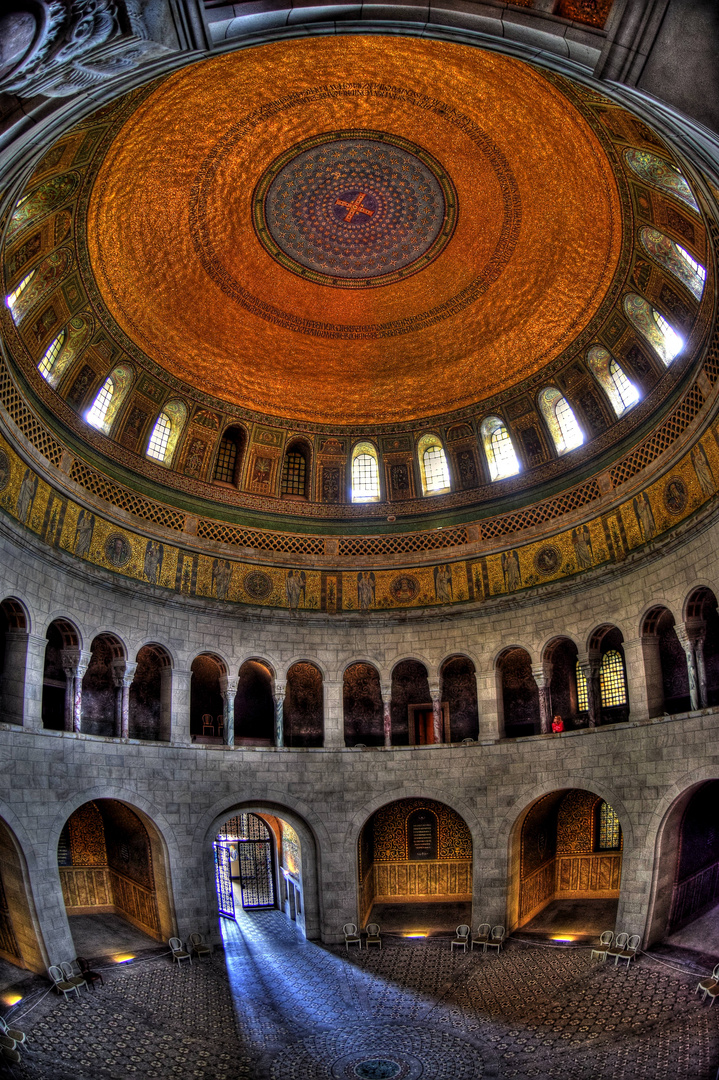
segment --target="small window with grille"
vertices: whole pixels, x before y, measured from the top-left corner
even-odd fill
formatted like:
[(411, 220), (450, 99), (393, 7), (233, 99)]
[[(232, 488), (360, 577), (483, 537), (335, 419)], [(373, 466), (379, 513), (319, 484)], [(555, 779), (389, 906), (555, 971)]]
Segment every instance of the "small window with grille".
[(603, 657), (600, 669), (600, 687), (602, 707), (606, 708), (625, 705), (627, 701), (626, 685), (623, 661), (620, 653), (616, 650), (609, 650)]
[(91, 426), (101, 429), (104, 423), (106, 415), (110, 405), (114, 391), (114, 385), (112, 377), (108, 377), (98, 393), (93, 404), (86, 414), (86, 420)]
[(214, 479), (222, 482), (233, 483), (238, 450), (236, 442), (230, 438), (224, 438), (221, 440), (214, 471)]
[(163, 411), (158, 418), (151, 434), (147, 450), (147, 456), (161, 462), (165, 462), (172, 426), (169, 418)]
[(38, 368), (39, 373), (47, 380), (51, 373), (57, 359), (62, 349), (65, 339), (65, 331), (63, 330), (52, 342), (39, 363)]
[(579, 712), (588, 712), (588, 691), (586, 675), (578, 660), (576, 666), (577, 702), (577, 707)]
[(304, 496), (306, 489), (306, 462), (303, 454), (296, 450), (290, 450), (285, 456), (283, 464), (281, 483), (281, 493), (289, 495)]
[(375, 447), (369, 443), (360, 443), (354, 448), (352, 464), (352, 502), (361, 502), (378, 501), (380, 497), (380, 489), (379, 470)]
[(17, 286), (6, 298), (6, 303), (12, 315), (13, 321), (17, 322), (17, 313), (16, 308), (17, 302), (22, 294), (28, 286), (35, 275), (36, 270), (32, 270)]
[(611, 806), (604, 801), (599, 804), (598, 817), (598, 827), (597, 846), (599, 850), (614, 851), (621, 849), (621, 826), (617, 815)]

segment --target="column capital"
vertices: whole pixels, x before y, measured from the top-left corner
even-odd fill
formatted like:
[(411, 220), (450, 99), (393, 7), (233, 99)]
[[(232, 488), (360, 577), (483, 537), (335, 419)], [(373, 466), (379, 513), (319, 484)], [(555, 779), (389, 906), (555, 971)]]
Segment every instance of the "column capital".
[(116, 687), (129, 687), (132, 683), (138, 666), (136, 662), (129, 662), (123, 659), (117, 659), (112, 661), (111, 666), (113, 680)]
[(284, 700), (286, 692), (286, 682), (275, 682), (273, 694), (275, 701)]
[(542, 689), (546, 686), (548, 686), (551, 679), (552, 669), (552, 663), (546, 660), (536, 665), (532, 665), (531, 671), (539, 689)]
[(391, 681), (386, 683), (380, 683), (380, 692), (383, 703), (387, 703), (391, 702), (392, 690), (392, 685)]
[(66, 676), (82, 678), (86, 671), (93, 656), (90, 651), (75, 649), (63, 649), (61, 652), (61, 662)]
[(430, 696), (433, 701), (439, 699), (441, 694), (441, 685), (438, 681), (429, 683)]
[(705, 640), (707, 629), (706, 622), (702, 619), (688, 619), (683, 623), (679, 623), (675, 624), (675, 631), (681, 643), (684, 645), (680, 632), (684, 635), (691, 646), (695, 646)]
[(222, 694), (230, 694), (234, 697), (237, 693), (239, 681), (239, 676), (220, 675), (219, 682), (220, 690)]

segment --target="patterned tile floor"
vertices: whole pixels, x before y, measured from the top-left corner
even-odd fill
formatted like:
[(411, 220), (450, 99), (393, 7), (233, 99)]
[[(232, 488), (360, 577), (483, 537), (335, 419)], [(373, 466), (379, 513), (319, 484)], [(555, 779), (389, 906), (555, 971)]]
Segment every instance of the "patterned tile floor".
[(511, 943), (501, 955), (451, 953), (447, 939), (433, 938), (418, 942), (386, 937), (382, 950), (350, 952), (305, 942), (279, 911), (242, 914), (240, 924), (224, 923), (225, 953), (177, 970), (164, 956), (107, 971), (106, 985), (69, 1002), (52, 995), (25, 999), (10, 1017), (28, 1032), (35, 1054), (25, 1055), (17, 1076), (23, 1080), (116, 1080), (162, 1078), (181, 1080), (462, 1080), (495, 1077), (508, 1080), (715, 1080), (719, 1063), (719, 1011), (702, 1004), (694, 991), (697, 978), (642, 957), (629, 972), (590, 962), (588, 948), (563, 949)]

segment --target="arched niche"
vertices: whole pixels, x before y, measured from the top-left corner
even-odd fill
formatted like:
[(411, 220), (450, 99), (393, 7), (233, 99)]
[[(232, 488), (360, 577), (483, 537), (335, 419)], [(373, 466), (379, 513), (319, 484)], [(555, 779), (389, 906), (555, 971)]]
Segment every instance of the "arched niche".
[(685, 653), (675, 631), (675, 618), (671, 611), (662, 605), (656, 605), (647, 612), (642, 622), (642, 637), (649, 710), (650, 717), (665, 713), (671, 715), (689, 710), (691, 704), (689, 678)]
[(472, 841), (470, 829), (462, 817), (446, 804), (431, 799), (409, 798), (388, 803), (376, 810), (361, 828), (358, 843), (359, 893), (359, 918), (363, 927), (369, 920), (378, 921), (387, 929), (399, 932), (417, 929), (453, 929), (459, 922), (470, 922), (472, 894)]
[(719, 614), (717, 610), (717, 599), (713, 591), (707, 587), (700, 587), (691, 592), (685, 605), (685, 625), (689, 639), (695, 651), (700, 701), (701, 707), (710, 707), (719, 704)]
[[(62, 829), (58, 845), (58, 864), (64, 902), (78, 954), (84, 955), (90, 943), (107, 933), (106, 955), (122, 948), (123, 932), (121, 920), (140, 930), (148, 938), (147, 947), (152, 947), (150, 939), (163, 942), (175, 933), (174, 905), (170, 887), (166, 849), (158, 829), (145, 813), (116, 799), (103, 798), (84, 803), (72, 813)], [(106, 922), (92, 917), (113, 915), (118, 917), (110, 927)], [(124, 941), (138, 943), (137, 935), (125, 933)]]
[(289, 747), (319, 747), (323, 745), (324, 737), (324, 702), (322, 673), (316, 665), (305, 661), (301, 661), (292, 665), (287, 673), (286, 690), (284, 705), (284, 744)]
[(16, 598), (6, 598), (0, 605), (0, 689), (3, 720), (8, 723), (22, 724), (24, 713), (25, 672), (27, 657), (28, 618), (24, 607)]
[(510, 839), (510, 877), (508, 895), (507, 927), (509, 932), (521, 926), (524, 933), (567, 940), (581, 940), (595, 937), (604, 930), (614, 928), (621, 881), (623, 839), (620, 822), (612, 807), (598, 795), (585, 789), (563, 788), (544, 795), (526, 807), (515, 822)]
[(0, 819), (0, 958), (18, 967), (27, 969), (45, 975), (47, 958), (39, 933), (34, 902), (31, 894), (25, 858), (17, 838), (6, 822)]
[(299, 500), (307, 500), (311, 494), (311, 450), (308, 444), (302, 439), (295, 439), (289, 444), (284, 453), (280, 482), (280, 493), (283, 498)]
[(201, 654), (192, 661), (191, 668), (192, 673), (190, 699), (190, 734), (193, 742), (214, 743), (223, 743), (223, 732), (220, 728), (224, 715), (224, 702), (219, 679), (227, 674), (226, 666), (220, 657), (213, 654)]
[(450, 742), (459, 742), (466, 738), (477, 739), (479, 731), (479, 723), (476, 676), (474, 663), (467, 656), (457, 655), (444, 660), (441, 670), (441, 700), (447, 704), (449, 716)]
[(52, 730), (72, 730), (72, 698), (68, 694), (68, 677), (65, 669), (69, 659), (66, 652), (79, 657), (80, 636), (76, 626), (69, 619), (59, 618), (51, 621), (46, 633), (47, 642), (44, 659), (42, 701), (42, 722), (44, 728)]
[(217, 483), (229, 484), (235, 487), (239, 486), (241, 478), (244, 452), (246, 441), (246, 434), (242, 427), (235, 425), (225, 429), (220, 439), (213, 467), (213, 481)]
[[(625, 722), (629, 719), (630, 709), (623, 635), (619, 627), (606, 623), (596, 628), (589, 637), (588, 650), (590, 661), (590, 678), (594, 678), (596, 685), (595, 697), (598, 714), (595, 719), (597, 724), (607, 724)], [(577, 667), (577, 677), (580, 705), (590, 719), (590, 689), (588, 685), (586, 672)]]
[(655, 857), (656, 861), (647, 931), (647, 946), (664, 941), (681, 948), (701, 953), (715, 953), (719, 939), (715, 913), (719, 905), (719, 778), (691, 786), (675, 799), (660, 826)]
[(384, 744), (383, 705), (379, 674), (376, 668), (369, 663), (357, 662), (349, 666), (345, 671), (343, 677), (343, 704), (345, 745), (352, 747), (359, 743), (369, 746), (378, 746)]
[(167, 650), (159, 644), (146, 644), (138, 651), (136, 661), (137, 665), (129, 692), (129, 736), (136, 739), (169, 741), (170, 734), (171, 688), (171, 659)]
[(433, 742), (432, 715), (432, 701), (426, 666), (415, 659), (405, 659), (396, 664), (392, 672), (391, 709), (391, 737), (393, 745), (419, 745)]
[(240, 668), (237, 693), (234, 704), (235, 726), (235, 745), (272, 746), (274, 739), (274, 723), (275, 711), (271, 669), (261, 661), (252, 659), (245, 662)]
[(576, 727), (579, 719), (579, 710), (577, 698), (577, 646), (570, 638), (559, 637), (550, 642), (545, 650), (544, 659), (551, 665), (550, 686), (550, 711), (552, 716), (561, 715), (565, 729)]
[(511, 647), (503, 652), (497, 662), (501, 692), (501, 701), (503, 720), (503, 736), (509, 738), (539, 734), (540, 724), (539, 692), (532, 671), (531, 659), (527, 651), (520, 647)]
[(117, 669), (116, 662), (125, 660), (125, 649), (120, 639), (111, 633), (102, 633), (95, 637), (91, 645), (91, 658), (82, 680), (82, 731), (89, 734), (111, 737), (120, 734), (120, 718), (118, 714)]

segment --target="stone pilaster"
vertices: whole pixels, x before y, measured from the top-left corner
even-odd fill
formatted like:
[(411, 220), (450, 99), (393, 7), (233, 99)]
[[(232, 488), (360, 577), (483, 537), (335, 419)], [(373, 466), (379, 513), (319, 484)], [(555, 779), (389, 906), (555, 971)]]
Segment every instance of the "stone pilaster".
[(286, 683), (275, 683), (274, 691), (275, 717), (275, 746), (280, 747), (284, 747), (285, 743), (284, 736), (284, 702), (286, 691)]
[(222, 675), (219, 680), (220, 688), (223, 700), (224, 739), (226, 746), (234, 747), (234, 703), (238, 687), (239, 677)]

